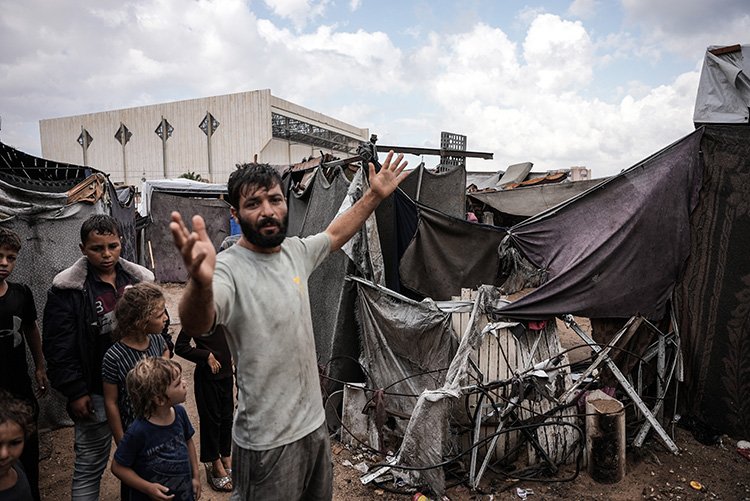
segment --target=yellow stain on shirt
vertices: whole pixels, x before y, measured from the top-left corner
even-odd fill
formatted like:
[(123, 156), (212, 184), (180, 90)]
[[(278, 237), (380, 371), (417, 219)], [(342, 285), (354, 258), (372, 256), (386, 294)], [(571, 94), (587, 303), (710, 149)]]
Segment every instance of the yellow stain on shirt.
[(301, 278), (299, 276), (295, 276), (292, 281), (296, 284), (299, 291), (301, 294), (303, 291), (303, 286)]

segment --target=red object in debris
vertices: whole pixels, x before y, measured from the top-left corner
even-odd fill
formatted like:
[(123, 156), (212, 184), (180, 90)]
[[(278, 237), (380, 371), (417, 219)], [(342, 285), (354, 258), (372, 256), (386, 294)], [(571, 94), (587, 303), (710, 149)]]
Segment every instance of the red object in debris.
[(750, 460), (750, 449), (746, 448), (737, 448), (737, 452), (745, 458), (745, 459)]

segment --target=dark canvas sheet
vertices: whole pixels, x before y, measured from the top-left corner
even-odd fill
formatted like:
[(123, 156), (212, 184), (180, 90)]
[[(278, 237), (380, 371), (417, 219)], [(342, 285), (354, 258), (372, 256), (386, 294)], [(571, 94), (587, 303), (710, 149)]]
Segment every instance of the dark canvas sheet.
[(412, 199), (424, 205), (456, 218), (465, 218), (466, 208), (466, 170), (462, 167), (454, 168), (445, 172), (431, 172), (423, 166), (419, 166), (410, 172), (409, 176), (401, 183), (400, 188)]
[[(303, 190), (297, 193), (290, 189), (287, 194), (288, 216), (288, 235), (293, 236), (299, 236), (302, 229), (305, 223), (305, 219), (307, 214), (307, 209), (312, 191), (312, 187), (315, 183), (317, 168), (308, 179)], [(291, 176), (287, 176), (286, 180), (291, 181)]]
[(700, 202), (691, 219), (690, 257), (676, 291), (683, 352), (685, 356), (685, 386), (679, 393), (686, 399), (687, 411), (712, 427), (737, 438), (750, 436), (750, 260), (747, 253), (750, 245), (750, 134), (748, 126), (707, 126), (702, 145), (705, 167)]
[(547, 271), (549, 280), (535, 291), (502, 309), (508, 317), (520, 319), (544, 319), (563, 313), (589, 317), (625, 318), (639, 314), (654, 319), (663, 318), (665, 305), (682, 270), (690, 249), (689, 217), (698, 200), (701, 180), (702, 164), (699, 152), (702, 130), (698, 130), (640, 163), (565, 204), (513, 227), (510, 231), (513, 244), (536, 266)]
[(462, 288), (476, 288), (481, 284), (498, 285), (499, 262), (497, 248), (506, 234), (504, 230), (496, 227), (468, 222), (463, 219), (453, 218), (431, 209), (420, 205), (417, 232), (401, 259), (399, 267), (402, 285), (424, 296), (437, 300), (448, 300), (460, 294)]

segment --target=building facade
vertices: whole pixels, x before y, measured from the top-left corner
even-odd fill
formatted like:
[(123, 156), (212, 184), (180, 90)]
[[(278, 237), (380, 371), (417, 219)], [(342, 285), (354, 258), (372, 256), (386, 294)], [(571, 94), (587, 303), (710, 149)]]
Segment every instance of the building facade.
[(356, 127), (274, 96), (268, 89), (67, 117), (40, 120), (42, 156), (51, 160), (94, 167), (109, 174), (112, 182), (137, 185), (146, 179), (174, 178), (191, 171), (212, 182), (224, 183), (237, 164), (256, 160), (278, 165), (298, 163), (304, 158), (328, 152), (340, 157), (352, 156), (360, 143), (369, 140), (369, 129)]

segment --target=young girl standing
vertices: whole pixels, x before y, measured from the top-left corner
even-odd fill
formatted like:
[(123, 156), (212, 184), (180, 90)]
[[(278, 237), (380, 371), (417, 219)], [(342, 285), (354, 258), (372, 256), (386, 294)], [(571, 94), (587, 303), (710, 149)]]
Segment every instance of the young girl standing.
[(179, 364), (170, 360), (159, 358), (146, 358), (137, 363), (127, 377), (127, 386), (137, 418), (128, 429), (117, 447), (112, 465), (112, 473), (133, 489), (130, 500), (167, 499), (174, 501), (191, 501), (200, 498), (201, 490), (196, 449), (192, 439), (194, 431), (184, 408), (179, 404), (185, 401), (187, 390)]
[(203, 338), (192, 338), (181, 331), (175, 343), (175, 353), (180, 356), (196, 364), (194, 374), (194, 386), (195, 400), (199, 416), (200, 444), (200, 460), (205, 466), (209, 486), (216, 491), (231, 492), (233, 488), (231, 477), (232, 426), (234, 407), (234, 382), (231, 355), (221, 326), (217, 326), (213, 334)]
[(116, 443), (119, 443), (128, 427), (135, 419), (130, 398), (126, 389), (126, 375), (141, 359), (149, 357), (162, 357), (169, 358), (169, 349), (161, 333), (167, 320), (164, 297), (160, 288), (153, 283), (142, 282), (126, 289), (116, 304), (115, 313), (116, 326), (113, 334), (117, 341), (109, 348), (104, 357), (102, 365), (102, 374), (106, 415)]
[(4, 390), (0, 390), (0, 501), (32, 501), (33, 497), (29, 482), (19, 462), (26, 440), (34, 429), (34, 421), (31, 407), (26, 402), (14, 398)]

